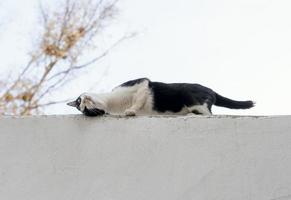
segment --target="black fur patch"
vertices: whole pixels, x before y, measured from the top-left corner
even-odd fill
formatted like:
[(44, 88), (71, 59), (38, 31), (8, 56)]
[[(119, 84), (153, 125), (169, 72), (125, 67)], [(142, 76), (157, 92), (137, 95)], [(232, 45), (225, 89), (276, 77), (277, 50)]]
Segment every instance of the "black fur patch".
[(100, 116), (105, 114), (105, 111), (100, 109), (95, 108), (91, 109), (87, 109), (86, 106), (83, 112), (84, 115), (92, 117), (96, 116)]
[(133, 86), (137, 84), (141, 83), (146, 80), (149, 81), (151, 81), (147, 78), (138, 78), (140, 79), (131, 80), (124, 83), (119, 86), (124, 87), (128, 87)]
[(76, 101), (75, 100), (76, 104), (76, 107), (79, 111), (80, 110), (81, 98), (82, 97), (78, 97)]
[(185, 106), (190, 107), (196, 105), (203, 105), (205, 102), (211, 110), (211, 106), (215, 101), (215, 92), (208, 88), (198, 84), (178, 83), (173, 83), (169, 84), (158, 82), (150, 82), (149, 85), (152, 91), (154, 104), (153, 109), (159, 112), (167, 112), (165, 111), (177, 112), (181, 111)]

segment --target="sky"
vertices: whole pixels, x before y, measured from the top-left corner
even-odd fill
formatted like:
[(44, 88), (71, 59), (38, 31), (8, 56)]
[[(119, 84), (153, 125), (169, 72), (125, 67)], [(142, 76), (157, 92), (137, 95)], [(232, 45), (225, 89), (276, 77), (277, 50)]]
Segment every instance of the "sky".
[[(137, 32), (137, 36), (124, 42), (116, 48), (103, 60), (88, 69), (57, 93), (55, 98), (74, 98), (84, 92), (106, 92), (125, 81), (141, 77), (147, 77), (154, 81), (198, 83), (211, 88), (221, 95), (238, 100), (252, 100), (256, 101), (256, 107), (248, 110), (233, 110), (217, 107), (213, 108), (213, 114), (258, 115), (282, 115), (291, 114), (291, 94), (290, 90), (291, 82), (291, 21), (291, 0), (150, 0), (144, 1), (128, 0), (120, 0), (118, 4), (119, 14), (107, 32), (109, 38), (116, 38), (124, 33)], [(33, 43), (33, 32), (37, 26), (38, 21), (37, 14), (38, 0), (12, 0), (0, 3), (0, 52), (1, 56), (0, 73), (0, 78), (6, 76), (7, 70), (16, 70), (25, 63), (27, 54)], [(79, 112), (63, 104), (47, 108), (46, 113), (51, 114), (67, 114)]]

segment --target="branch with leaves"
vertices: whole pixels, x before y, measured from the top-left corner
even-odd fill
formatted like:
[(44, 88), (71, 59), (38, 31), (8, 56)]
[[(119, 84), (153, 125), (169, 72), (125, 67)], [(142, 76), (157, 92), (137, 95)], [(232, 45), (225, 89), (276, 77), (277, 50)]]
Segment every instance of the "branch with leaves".
[(89, 0), (85, 1), (71, 0), (65, 0), (62, 7), (51, 13), (48, 8), (46, 9), (41, 5), (40, 10), (42, 21), (42, 31), (40, 35), (38, 45), (36, 49), (32, 54), (29, 62), (15, 79), (9, 82), (5, 81), (0, 82), (4, 85), (0, 89), (0, 115), (26, 115), (37, 114), (41, 112), (43, 107), (54, 104), (59, 103), (58, 101), (50, 101), (48, 102), (44, 100), (48, 95), (56, 91), (61, 87), (68, 83), (69, 79), (73, 72), (87, 67), (99, 61), (104, 57), (115, 47), (125, 40), (134, 35), (128, 35), (121, 37), (118, 41), (95, 57), (84, 63), (80, 63), (80, 59), (85, 51), (89, 49), (93, 46), (95, 38), (99, 36), (101, 32), (108, 26), (117, 12), (116, 7), (117, 0), (113, 1), (107, 0)]

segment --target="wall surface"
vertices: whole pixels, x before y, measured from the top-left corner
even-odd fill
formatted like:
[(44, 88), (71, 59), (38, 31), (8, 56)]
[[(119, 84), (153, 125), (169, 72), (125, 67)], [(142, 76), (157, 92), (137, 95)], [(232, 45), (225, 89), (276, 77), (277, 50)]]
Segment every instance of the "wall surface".
[(78, 116), (50, 116), (19, 118), (8, 117), (0, 119), (0, 200), (7, 200), (287, 200), (291, 199), (291, 116), (263, 117), (238, 117), (224, 116), (202, 117), (145, 117), (125, 118), (111, 117), (89, 118)]

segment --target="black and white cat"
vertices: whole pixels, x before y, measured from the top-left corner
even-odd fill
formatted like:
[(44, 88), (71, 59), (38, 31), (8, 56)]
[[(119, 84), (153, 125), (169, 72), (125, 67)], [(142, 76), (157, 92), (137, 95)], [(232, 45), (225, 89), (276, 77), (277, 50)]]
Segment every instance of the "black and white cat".
[(125, 114), (126, 116), (168, 114), (183, 115), (191, 113), (199, 115), (212, 115), (211, 109), (212, 105), (235, 109), (247, 109), (254, 106), (254, 101), (237, 101), (229, 99), (218, 94), (212, 90), (199, 84), (179, 83), (170, 83), (170, 84), (159, 82), (153, 82), (146, 78), (142, 78), (134, 80), (126, 82), (115, 88), (110, 92), (101, 94), (85, 93), (78, 97), (76, 101), (66, 104), (75, 107), (87, 116), (97, 116), (107, 113), (115, 115)]

